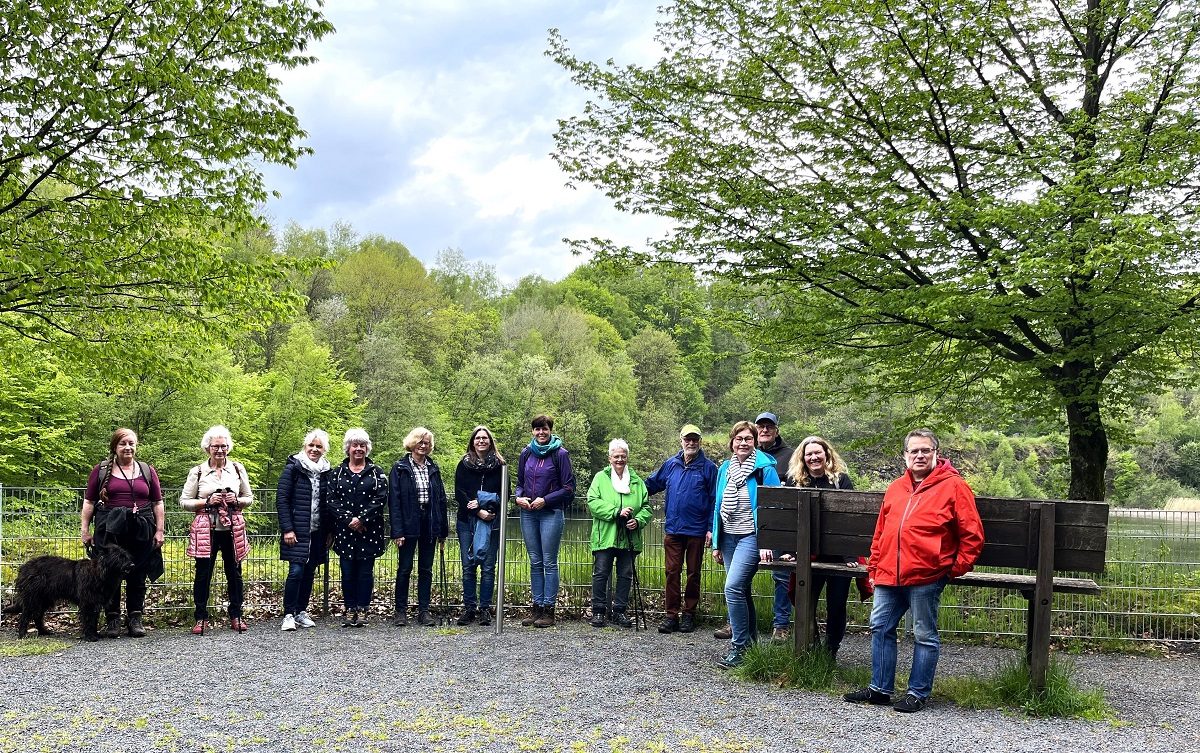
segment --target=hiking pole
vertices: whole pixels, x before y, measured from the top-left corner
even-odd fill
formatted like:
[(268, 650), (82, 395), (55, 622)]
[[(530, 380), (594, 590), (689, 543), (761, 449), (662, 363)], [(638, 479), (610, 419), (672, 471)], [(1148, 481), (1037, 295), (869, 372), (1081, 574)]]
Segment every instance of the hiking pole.
[(499, 526), (499, 542), (497, 560), (495, 611), (494, 632), (501, 635), (504, 617), (505, 598), (506, 526), (508, 511), (509, 468), (507, 464), (502, 464), (502, 481), (499, 508), (497, 513), (500, 517)]
[(631, 552), (631, 598), (635, 633), (641, 624), (641, 630), (648, 630), (642, 591), (636, 564), (637, 553), (633, 548), (631, 532), (622, 526), (627, 551)]

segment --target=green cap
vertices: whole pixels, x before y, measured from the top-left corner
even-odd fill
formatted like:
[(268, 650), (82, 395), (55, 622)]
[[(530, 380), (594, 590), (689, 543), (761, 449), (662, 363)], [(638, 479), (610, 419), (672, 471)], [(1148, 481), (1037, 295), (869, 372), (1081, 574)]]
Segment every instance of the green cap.
[(694, 434), (702, 438), (701, 430), (696, 425), (688, 424), (683, 426), (680, 432), (680, 440), (687, 436)]

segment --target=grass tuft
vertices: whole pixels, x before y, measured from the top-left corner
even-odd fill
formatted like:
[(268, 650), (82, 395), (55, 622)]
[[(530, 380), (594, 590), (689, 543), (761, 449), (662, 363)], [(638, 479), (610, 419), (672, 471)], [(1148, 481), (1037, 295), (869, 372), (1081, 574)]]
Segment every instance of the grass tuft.
[(794, 657), (790, 643), (760, 643), (751, 646), (747, 652), (744, 664), (732, 672), (741, 679), (776, 684), (783, 687), (831, 692), (837, 689), (842, 679), (836, 662), (831, 654), (821, 646)]
[(21, 657), (60, 653), (70, 648), (72, 643), (54, 639), (36, 638), (38, 639), (8, 640), (0, 641), (0, 656), (7, 657)]

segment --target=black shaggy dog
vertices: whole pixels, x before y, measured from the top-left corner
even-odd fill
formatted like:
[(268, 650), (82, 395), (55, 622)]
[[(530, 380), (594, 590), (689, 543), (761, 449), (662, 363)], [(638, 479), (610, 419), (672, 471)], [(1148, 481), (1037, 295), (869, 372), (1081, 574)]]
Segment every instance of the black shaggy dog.
[(44, 623), (44, 614), (62, 599), (78, 605), (83, 638), (89, 641), (98, 641), (97, 618), (109, 602), (123, 579), (134, 567), (134, 563), (127, 551), (115, 544), (90, 548), (88, 559), (72, 560), (56, 556), (41, 556), (31, 559), (20, 567), (15, 583), (15, 602), (2, 611), (9, 614), (19, 612), (18, 638), (25, 638), (31, 623), (35, 625), (40, 636), (50, 634)]

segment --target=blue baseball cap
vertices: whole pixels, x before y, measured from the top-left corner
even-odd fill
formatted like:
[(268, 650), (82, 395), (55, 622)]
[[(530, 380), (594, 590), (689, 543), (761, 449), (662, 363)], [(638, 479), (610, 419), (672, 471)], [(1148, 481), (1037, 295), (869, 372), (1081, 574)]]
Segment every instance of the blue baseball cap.
[(764, 421), (768, 421), (778, 427), (778, 419), (774, 413), (764, 412), (758, 415), (754, 423), (757, 424)]

